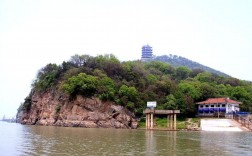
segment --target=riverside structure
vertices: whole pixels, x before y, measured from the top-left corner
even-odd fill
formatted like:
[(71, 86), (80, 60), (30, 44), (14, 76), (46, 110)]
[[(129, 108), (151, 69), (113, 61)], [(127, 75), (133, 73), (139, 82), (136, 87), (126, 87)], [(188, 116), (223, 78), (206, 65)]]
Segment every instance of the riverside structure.
[(175, 130), (177, 129), (176, 122), (177, 118), (177, 114), (181, 113), (180, 112), (180, 110), (156, 110), (153, 108), (148, 108), (146, 109), (145, 109), (143, 113), (146, 114), (146, 128), (147, 130), (151, 130), (154, 129), (154, 115), (156, 114), (160, 114), (167, 115), (167, 130)]
[(239, 105), (242, 104), (242, 103), (238, 101), (232, 100), (229, 98), (210, 98), (205, 101), (200, 102), (196, 103), (198, 106), (198, 116), (203, 116), (212, 117), (216, 116), (217, 117), (222, 116), (226, 116), (231, 115), (235, 113), (240, 111)]

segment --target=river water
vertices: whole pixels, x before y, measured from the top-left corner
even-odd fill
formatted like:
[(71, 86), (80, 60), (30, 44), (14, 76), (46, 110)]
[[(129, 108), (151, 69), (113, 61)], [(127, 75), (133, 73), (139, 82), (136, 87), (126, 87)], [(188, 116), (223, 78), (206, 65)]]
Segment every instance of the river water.
[(117, 156), (121, 155), (138, 156), (157, 156), (190, 155), (195, 156), (199, 155), (203, 156), (208, 155), (225, 155), (230, 156), (243, 155), (247, 156), (252, 154), (252, 132), (184, 132), (154, 131), (136, 130), (114, 129), (94, 129), (78, 128), (58, 127), (36, 126), (29, 126), (11, 123), (0, 122), (0, 156), (13, 156), (17, 155), (24, 156), (69, 156), (86, 155), (90, 156), (111, 155)]

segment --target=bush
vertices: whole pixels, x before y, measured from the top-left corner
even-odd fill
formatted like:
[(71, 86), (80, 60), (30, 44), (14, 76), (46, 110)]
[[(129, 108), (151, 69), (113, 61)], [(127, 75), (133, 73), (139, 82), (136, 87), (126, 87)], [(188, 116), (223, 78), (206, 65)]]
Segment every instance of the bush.
[(76, 76), (73, 76), (66, 81), (64, 81), (61, 87), (64, 91), (73, 97), (77, 95), (78, 94), (86, 96), (92, 96), (96, 92), (97, 84), (98, 84), (97, 77), (92, 76), (84, 73), (81, 73)]
[(38, 78), (34, 81), (33, 86), (39, 91), (44, 91), (52, 86), (53, 86), (57, 84), (58, 77), (60, 76), (61, 68), (62, 67), (60, 67), (55, 64), (48, 64), (48, 65), (41, 69), (38, 74), (37, 77)]
[(100, 99), (105, 101), (109, 100), (113, 101), (114, 100), (115, 92), (115, 86), (114, 81), (110, 78), (106, 76), (99, 80), (98, 85), (98, 92), (97, 90)]

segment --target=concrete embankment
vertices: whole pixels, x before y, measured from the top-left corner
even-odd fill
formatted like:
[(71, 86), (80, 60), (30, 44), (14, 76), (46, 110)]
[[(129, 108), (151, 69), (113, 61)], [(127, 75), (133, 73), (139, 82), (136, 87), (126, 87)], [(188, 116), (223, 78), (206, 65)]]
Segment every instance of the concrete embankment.
[(234, 120), (230, 119), (201, 119), (201, 130), (204, 131), (249, 131), (244, 127), (242, 127), (239, 123)]

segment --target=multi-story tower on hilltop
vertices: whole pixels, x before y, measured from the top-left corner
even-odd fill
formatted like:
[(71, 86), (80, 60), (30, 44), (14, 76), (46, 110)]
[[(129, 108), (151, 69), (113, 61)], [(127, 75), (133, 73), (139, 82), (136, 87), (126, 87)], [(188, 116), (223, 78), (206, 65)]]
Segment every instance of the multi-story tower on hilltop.
[(152, 51), (152, 47), (147, 44), (148, 45), (144, 45), (142, 48), (142, 55), (141, 60), (144, 61), (145, 61), (152, 58), (153, 56)]

